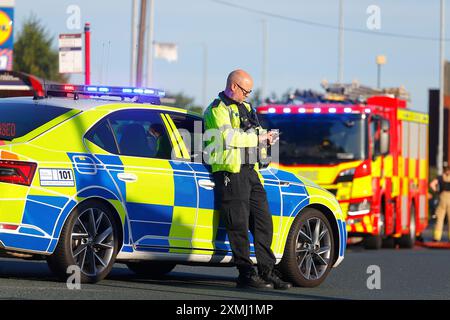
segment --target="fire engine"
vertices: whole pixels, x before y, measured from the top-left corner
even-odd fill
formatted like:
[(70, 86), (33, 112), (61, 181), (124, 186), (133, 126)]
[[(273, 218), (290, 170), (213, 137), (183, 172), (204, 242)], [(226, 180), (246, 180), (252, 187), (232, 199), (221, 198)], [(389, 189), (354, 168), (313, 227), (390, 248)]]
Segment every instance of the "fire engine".
[(374, 89), (353, 83), (348, 85), (334, 84), (323, 84), (326, 90), (326, 94), (320, 94), (310, 91), (297, 92), (287, 103), (272, 103), (261, 105), (257, 109), (261, 123), (269, 129), (278, 129), (281, 133), (279, 148), (279, 160), (273, 165), (311, 180), (335, 195), (346, 217), (348, 237), (363, 237), (364, 248), (375, 249), (399, 246), (405, 248), (411, 248), (428, 224), (428, 202), (427, 198), (428, 166), (428, 115), (407, 109), (408, 94), (402, 89)]

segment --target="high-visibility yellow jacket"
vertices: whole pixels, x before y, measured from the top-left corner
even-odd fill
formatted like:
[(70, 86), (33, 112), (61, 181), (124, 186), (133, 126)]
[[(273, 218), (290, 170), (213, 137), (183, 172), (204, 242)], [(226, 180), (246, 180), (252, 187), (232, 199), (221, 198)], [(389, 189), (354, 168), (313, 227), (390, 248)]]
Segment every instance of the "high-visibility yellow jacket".
[[(251, 131), (243, 132), (240, 128), (240, 117), (238, 107), (236, 103), (229, 99), (223, 99), (223, 93), (207, 107), (204, 113), (204, 126), (206, 134), (209, 135), (207, 130), (214, 129), (220, 131), (221, 141), (215, 141), (215, 135), (206, 143), (207, 162), (212, 166), (212, 172), (223, 171), (234, 173), (240, 172), (242, 162), (241, 157), (241, 152), (243, 148), (250, 148), (258, 146), (258, 137), (255, 131)], [(243, 102), (244, 105), (250, 112), (252, 107), (249, 103)], [(255, 168), (258, 172), (258, 164), (256, 163)]]

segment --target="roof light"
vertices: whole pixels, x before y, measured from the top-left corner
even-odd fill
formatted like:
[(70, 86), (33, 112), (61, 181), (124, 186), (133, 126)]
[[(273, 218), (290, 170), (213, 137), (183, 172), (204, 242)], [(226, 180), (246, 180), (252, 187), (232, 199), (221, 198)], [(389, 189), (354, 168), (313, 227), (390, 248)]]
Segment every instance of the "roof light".
[(271, 113), (275, 113), (276, 111), (276, 109), (272, 107), (268, 109), (268, 112)]
[(306, 111), (306, 109), (304, 108), (299, 108), (298, 111), (300, 113), (305, 113)]
[(291, 113), (291, 108), (285, 107), (284, 109), (283, 107), (283, 112), (286, 113)]
[(352, 109), (347, 107), (345, 109), (344, 107), (344, 112), (347, 113), (351, 113), (352, 111)]
[(336, 108), (329, 108), (329, 113), (336, 113)]
[(102, 87), (96, 86), (74, 85), (64, 85), (52, 84), (47, 86), (47, 90), (51, 92), (68, 92), (73, 91), (81, 94), (89, 92), (90, 93), (94, 92), (109, 93), (112, 95), (116, 95), (121, 93), (146, 95), (153, 96), (165, 96), (165, 92), (162, 90), (147, 88), (126, 88), (118, 87), (100, 86)]
[(58, 97), (62, 93), (72, 93), (78, 97), (78, 95), (95, 96), (113, 96), (125, 98), (140, 97), (139, 102), (159, 103), (159, 98), (165, 96), (165, 92), (162, 90), (150, 88), (115, 87), (111, 86), (79, 85), (63, 84), (65, 85), (53, 84), (46, 85), (47, 94), (58, 93)]
[(314, 113), (320, 113), (321, 112), (321, 108), (315, 108), (313, 109)]

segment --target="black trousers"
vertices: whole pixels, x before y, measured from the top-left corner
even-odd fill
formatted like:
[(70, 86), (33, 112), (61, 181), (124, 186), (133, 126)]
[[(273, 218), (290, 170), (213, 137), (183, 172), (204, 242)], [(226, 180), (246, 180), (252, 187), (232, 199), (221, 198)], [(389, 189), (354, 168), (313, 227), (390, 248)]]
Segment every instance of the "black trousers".
[(275, 264), (275, 257), (271, 249), (273, 233), (273, 226), (272, 217), (270, 213), (266, 193), (253, 166), (243, 165), (239, 173), (230, 173), (222, 171), (214, 173), (215, 187), (215, 197), (218, 202), (220, 213), (226, 227), (235, 263), (238, 269), (240, 274), (244, 276), (254, 272), (250, 257), (250, 244), (248, 234), (248, 230), (252, 233), (254, 240), (255, 253), (258, 265), (258, 273), (265, 274), (271, 272)]

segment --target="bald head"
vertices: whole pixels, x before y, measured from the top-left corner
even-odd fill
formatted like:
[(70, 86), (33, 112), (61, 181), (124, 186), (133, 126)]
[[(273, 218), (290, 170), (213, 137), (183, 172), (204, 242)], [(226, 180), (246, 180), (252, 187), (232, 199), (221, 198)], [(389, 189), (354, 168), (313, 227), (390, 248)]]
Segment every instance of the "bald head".
[(239, 69), (233, 71), (228, 75), (225, 93), (228, 97), (238, 102), (242, 103), (247, 97), (253, 89), (253, 80), (251, 76), (244, 70)]

